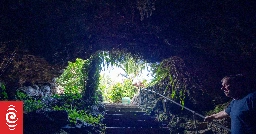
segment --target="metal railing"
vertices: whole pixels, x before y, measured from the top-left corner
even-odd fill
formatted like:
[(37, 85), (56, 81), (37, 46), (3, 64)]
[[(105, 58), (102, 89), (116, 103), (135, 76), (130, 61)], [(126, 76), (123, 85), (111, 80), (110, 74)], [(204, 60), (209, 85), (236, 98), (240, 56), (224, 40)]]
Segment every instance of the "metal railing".
[[(192, 113), (193, 115), (194, 121), (195, 119), (194, 117), (195, 115), (200, 117), (204, 119), (206, 117), (196, 112), (195, 111), (188, 108), (176, 102), (170, 98), (156, 92), (151, 90), (145, 89), (140, 89), (140, 94), (141, 92), (141, 90), (148, 91), (146, 92), (151, 92), (160, 96), (172, 102), (172, 103), (177, 105)], [(211, 122), (218, 127), (219, 127), (230, 132), (231, 130), (228, 128), (218, 123), (214, 122)], [(142, 102), (141, 101), (141, 94), (140, 96), (140, 100), (139, 104), (140, 102), (139, 106)]]

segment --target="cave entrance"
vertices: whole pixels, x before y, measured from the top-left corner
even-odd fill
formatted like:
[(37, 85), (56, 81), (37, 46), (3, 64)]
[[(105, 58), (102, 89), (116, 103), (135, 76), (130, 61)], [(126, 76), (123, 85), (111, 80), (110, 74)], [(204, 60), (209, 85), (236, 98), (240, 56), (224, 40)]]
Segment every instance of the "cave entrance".
[(120, 103), (123, 101), (122, 100), (126, 99), (126, 102), (131, 100), (134, 96), (135, 95), (139, 93), (139, 89), (147, 87), (150, 84), (154, 77), (153, 71), (154, 67), (157, 63), (150, 63), (135, 55), (136, 56), (129, 54), (131, 53), (119, 52), (103, 52), (104, 57), (101, 63), (101, 67), (99, 85), (98, 87), (103, 97), (103, 102), (106, 103)]

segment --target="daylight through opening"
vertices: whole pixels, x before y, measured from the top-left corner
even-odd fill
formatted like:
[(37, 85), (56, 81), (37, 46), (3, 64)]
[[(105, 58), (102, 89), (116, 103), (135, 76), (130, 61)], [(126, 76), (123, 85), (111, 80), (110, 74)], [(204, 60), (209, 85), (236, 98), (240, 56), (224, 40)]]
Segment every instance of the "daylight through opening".
[[(99, 89), (101, 90), (104, 102), (107, 103), (121, 103), (123, 98), (125, 98), (130, 100), (135, 96), (133, 95), (138, 94), (140, 88), (144, 88), (148, 86), (148, 84), (152, 81), (153, 77), (152, 68), (151, 66), (152, 64), (138, 58), (134, 58), (134, 57), (128, 54), (127, 55), (123, 57), (124, 53), (123, 55), (113, 62), (109, 61), (110, 57), (105, 55), (104, 61), (103, 59), (101, 66), (102, 70), (100, 72), (100, 82)], [(107, 53), (108, 55), (108, 52), (104, 52), (102, 53)]]

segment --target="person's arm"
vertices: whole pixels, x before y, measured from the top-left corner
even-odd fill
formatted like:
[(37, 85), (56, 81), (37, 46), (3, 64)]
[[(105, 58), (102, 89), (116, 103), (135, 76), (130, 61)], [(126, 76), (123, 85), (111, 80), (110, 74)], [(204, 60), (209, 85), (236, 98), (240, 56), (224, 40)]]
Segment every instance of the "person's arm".
[(223, 111), (219, 112), (218, 113), (207, 116), (206, 116), (204, 120), (207, 121), (212, 121), (214, 119), (220, 119), (225, 118), (229, 116), (225, 111), (224, 109)]

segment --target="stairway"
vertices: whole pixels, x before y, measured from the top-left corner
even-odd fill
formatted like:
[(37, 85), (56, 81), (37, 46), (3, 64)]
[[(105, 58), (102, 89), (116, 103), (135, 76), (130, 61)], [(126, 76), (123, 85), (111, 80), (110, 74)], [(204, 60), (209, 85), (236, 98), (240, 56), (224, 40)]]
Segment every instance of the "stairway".
[(105, 104), (106, 112), (105, 118), (103, 121), (104, 124), (106, 124), (106, 134), (168, 134), (170, 133), (167, 127), (160, 122), (156, 121), (156, 117), (154, 116), (146, 115), (144, 111), (143, 111), (135, 105), (119, 104)]

